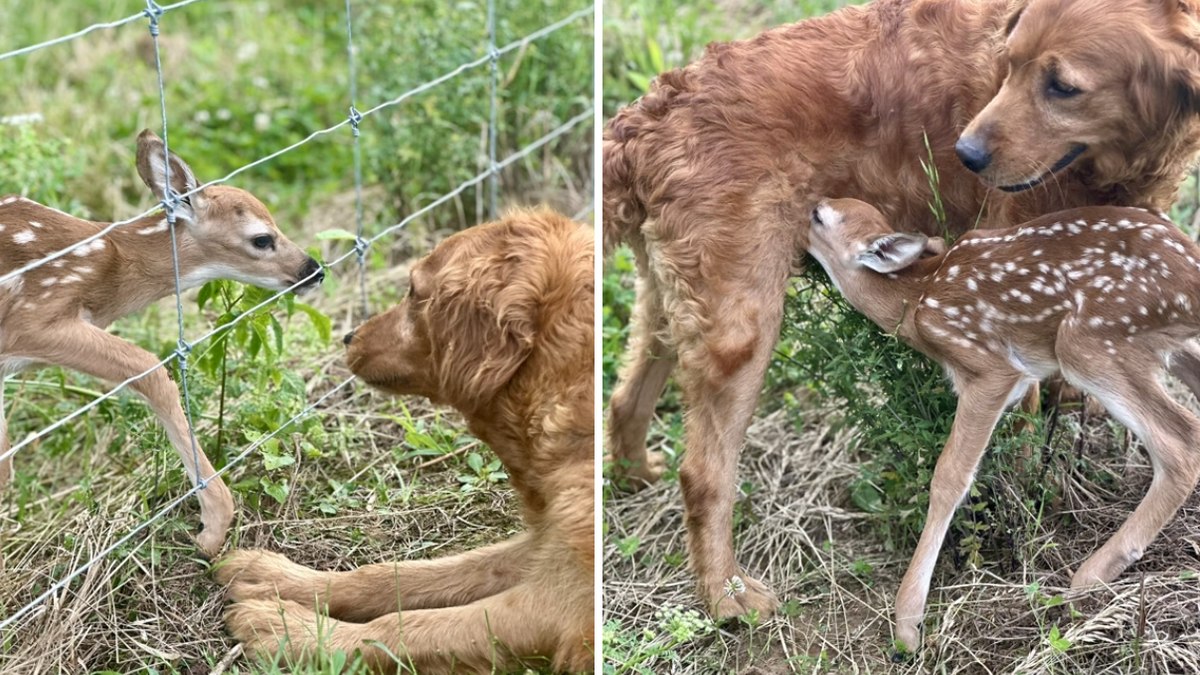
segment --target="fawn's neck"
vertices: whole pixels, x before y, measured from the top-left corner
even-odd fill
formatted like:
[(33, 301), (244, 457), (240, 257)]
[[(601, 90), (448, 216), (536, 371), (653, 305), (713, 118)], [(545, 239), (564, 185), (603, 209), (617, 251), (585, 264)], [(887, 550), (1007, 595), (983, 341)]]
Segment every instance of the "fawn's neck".
[(912, 344), (917, 338), (913, 323), (914, 311), (926, 289), (929, 280), (938, 269), (945, 255), (924, 259), (901, 271), (889, 275), (862, 268), (848, 278), (837, 279), (836, 284), (852, 306), (887, 332), (895, 334), (902, 339)]
[[(91, 254), (106, 253), (107, 264), (103, 266), (103, 276), (86, 292), (84, 304), (97, 324), (104, 325), (123, 316), (137, 312), (159, 299), (175, 293), (175, 275), (171, 234), (164, 215), (160, 213), (123, 225), (104, 237), (105, 248)], [(180, 291), (199, 285), (208, 279), (199, 272), (203, 263), (197, 244), (182, 223), (177, 222), (175, 226), (179, 263)], [(89, 256), (79, 257), (79, 264), (87, 264)]]

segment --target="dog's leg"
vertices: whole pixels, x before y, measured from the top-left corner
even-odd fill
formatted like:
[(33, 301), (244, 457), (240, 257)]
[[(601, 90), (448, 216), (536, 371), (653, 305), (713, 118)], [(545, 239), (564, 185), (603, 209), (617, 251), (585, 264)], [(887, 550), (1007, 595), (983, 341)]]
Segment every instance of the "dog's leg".
[(610, 401), (606, 426), (611, 475), (625, 488), (636, 489), (657, 481), (664, 467), (662, 453), (649, 453), (646, 447), (646, 435), (658, 400), (676, 360), (675, 354), (662, 340), (667, 328), (661, 296), (654, 277), (650, 272), (645, 251), (638, 249), (636, 253), (638, 275), (635, 304), (630, 321), (630, 335), (626, 352), (626, 361)]
[(722, 232), (715, 226), (709, 239), (692, 238), (660, 244), (650, 250), (652, 263), (663, 280), (664, 304), (679, 357), (678, 379), (685, 404), (686, 451), (680, 470), (691, 565), (697, 577), (699, 592), (716, 618), (723, 619), (755, 613), (762, 619), (770, 615), (779, 602), (769, 588), (751, 577), (737, 564), (733, 547), (733, 507), (736, 494), (736, 466), (746, 430), (755, 409), (765, 373), (779, 335), (784, 296), (793, 250), (790, 230), (782, 225), (773, 227), (757, 226), (750, 229), (759, 239), (748, 241), (744, 232)]
[(548, 666), (556, 672), (590, 671), (595, 646), (591, 634), (592, 613), (579, 610), (594, 591), (589, 583), (564, 586), (560, 581), (552, 588), (523, 584), (470, 604), (445, 608), (406, 611), (384, 615), (366, 623), (343, 622), (318, 615), (308, 608), (288, 600), (250, 600), (233, 604), (226, 612), (226, 626), (250, 655), (270, 657), (282, 653), (292, 664), (311, 659), (319, 652), (360, 651), (373, 672), (395, 672), (400, 665), (424, 675), (448, 673), (480, 673), (509, 672), (521, 664), (540, 669)]
[(34, 342), (20, 346), (22, 352), (37, 360), (62, 366), (111, 382), (121, 382), (151, 371), (128, 385), (146, 400), (166, 429), (169, 438), (182, 459), (188, 479), (195, 481), (197, 473), (208, 480), (207, 487), (197, 493), (200, 504), (203, 529), (196, 537), (198, 546), (205, 554), (214, 555), (220, 550), (235, 512), (231, 492), (218, 476), (202, 450), (193, 451), (185, 415), (181, 407), (178, 388), (169, 376), (165, 367), (152, 370), (159, 360), (141, 348), (82, 321), (75, 321), (44, 332), (55, 336), (52, 352), (43, 350), (44, 346)]
[(309, 608), (326, 608), (329, 615), (341, 620), (363, 622), (401, 610), (445, 607), (465, 604), (503, 591), (517, 584), (526, 572), (532, 539), (527, 533), (507, 541), (449, 557), (367, 565), (346, 572), (320, 572), (292, 562), (281, 554), (258, 550), (234, 550), (216, 566), (214, 572), (218, 581), (229, 586), (229, 598), (237, 600), (282, 598)]

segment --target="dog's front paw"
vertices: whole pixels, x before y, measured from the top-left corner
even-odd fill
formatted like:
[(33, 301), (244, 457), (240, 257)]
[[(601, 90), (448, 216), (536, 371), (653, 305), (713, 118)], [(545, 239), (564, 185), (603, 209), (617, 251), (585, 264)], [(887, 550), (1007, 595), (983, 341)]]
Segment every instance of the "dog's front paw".
[(325, 619), (326, 626), (313, 611), (294, 602), (283, 600), (249, 600), (232, 604), (226, 611), (225, 618), (227, 629), (232, 636), (243, 645), (244, 652), (251, 658), (273, 658), (280, 653), (290, 660), (297, 661), (313, 654), (318, 645), (322, 644), (322, 635), (331, 630), (331, 620)]
[(325, 586), (321, 581), (322, 573), (292, 562), (284, 555), (270, 551), (242, 549), (233, 551), (214, 565), (214, 574), (218, 582), (226, 586), (229, 599), (236, 601), (256, 599), (272, 600), (279, 598), (295, 602), (307, 608), (314, 608), (324, 594)]
[(741, 617), (745, 617), (752, 620), (761, 621), (773, 615), (779, 604), (777, 597), (765, 584), (743, 574), (739, 574), (724, 580), (715, 592), (710, 592), (709, 603), (715, 620), (721, 622)]
[(659, 481), (666, 467), (666, 461), (663, 453), (646, 451), (645, 460), (636, 462), (629, 459), (613, 460), (611, 456), (606, 457), (605, 461), (609, 468), (608, 472), (611, 482), (620, 489), (627, 492), (636, 492)]

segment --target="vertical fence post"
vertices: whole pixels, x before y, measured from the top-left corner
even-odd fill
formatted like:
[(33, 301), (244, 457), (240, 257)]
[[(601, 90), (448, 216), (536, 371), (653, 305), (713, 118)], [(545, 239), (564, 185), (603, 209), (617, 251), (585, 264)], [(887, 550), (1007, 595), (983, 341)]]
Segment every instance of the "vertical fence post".
[(184, 408), (195, 473), (192, 478), (195, 486), (205, 490), (208, 480), (200, 474), (200, 453), (194, 427), (188, 380), (188, 357), (192, 347), (186, 340), (182, 299), (175, 211), (180, 203), (180, 195), (171, 185), (171, 165), (169, 153), (169, 138), (164, 76), (161, 59), (159, 39), (159, 22), (164, 10), (152, 0), (146, 0), (147, 7), (144, 12), (149, 21), (149, 31), (153, 43), (162, 126), (164, 173), (164, 197), (161, 204), (164, 210), (172, 246), (173, 279), (178, 328), (176, 354)]
[(366, 318), (370, 313), (366, 274), (366, 255), (368, 247), (364, 234), (363, 182), (360, 131), (360, 123), (364, 116), (356, 109), (357, 95), (356, 55), (353, 39), (351, 0), (345, 0), (346, 18), (347, 48), (350, 102), (349, 119), (353, 137), (353, 161), (354, 167), (356, 227), (355, 252), (357, 256), (359, 287), (362, 315)]
[(490, 72), (489, 93), (489, 116), (488, 139), (489, 177), (488, 183), (489, 207), (488, 216), (492, 221), (498, 217), (498, 179), (499, 169), (497, 161), (499, 65), (499, 52), (497, 48), (496, 33), (495, 0), (487, 0), (487, 45)]

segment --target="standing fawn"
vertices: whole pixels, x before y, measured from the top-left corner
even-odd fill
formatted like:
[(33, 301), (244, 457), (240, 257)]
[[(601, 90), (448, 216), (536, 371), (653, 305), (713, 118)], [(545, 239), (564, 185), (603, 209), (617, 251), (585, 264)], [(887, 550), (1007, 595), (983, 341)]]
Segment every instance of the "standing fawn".
[[(111, 382), (123, 382), (155, 367), (158, 357), (103, 330), (114, 320), (140, 310), (175, 290), (171, 234), (165, 216), (160, 213), (123, 225), (57, 259), (0, 283), (0, 380), (33, 365), (59, 365)], [(324, 277), (320, 265), (279, 231), (266, 207), (246, 190), (215, 184), (182, 199), (175, 208), (180, 287), (186, 289), (217, 279), (231, 279), (279, 291), (300, 283), (297, 293), (317, 287)], [(207, 487), (198, 492), (203, 529), (196, 539), (201, 550), (210, 555), (218, 553), (234, 514), (231, 493), (202, 452), (194, 453), (177, 386), (162, 367), (128, 385), (148, 402), (183, 460), (188, 477), (208, 479)], [(92, 236), (108, 224), (83, 220), (18, 196), (0, 199), (0, 275), (5, 275)], [(159, 201), (167, 197), (164, 143), (147, 129), (138, 136), (137, 169), (140, 176)], [(168, 172), (173, 193), (181, 196), (199, 185), (188, 165), (172, 153)], [(0, 386), (0, 455), (9, 448)], [(0, 489), (12, 478), (11, 458), (0, 461)]]
[(1056, 373), (1102, 402), (1111, 414), (1146, 444), (1155, 474), (1145, 497), (1119, 530), (1072, 575), (1071, 587), (1080, 588), (1111, 581), (1139, 557), (1196, 486), (1200, 471), (1200, 420), (1169, 396), (1158, 378), (1165, 364), (1194, 392), (1200, 395), (1200, 351), (1187, 341), (1200, 335), (1200, 249), (1166, 219), (1134, 208), (1091, 207), (1051, 214), (1012, 229), (968, 232), (949, 249), (923, 235), (895, 233), (879, 211), (861, 201), (847, 199), (824, 201), (813, 211), (809, 249), (850, 303), (870, 319), (945, 367), (959, 398), (951, 432), (933, 473), (927, 521), (896, 598), (896, 637), (909, 649), (916, 649), (935, 561), (954, 510), (967, 492), (1000, 414), (1041, 380)]

